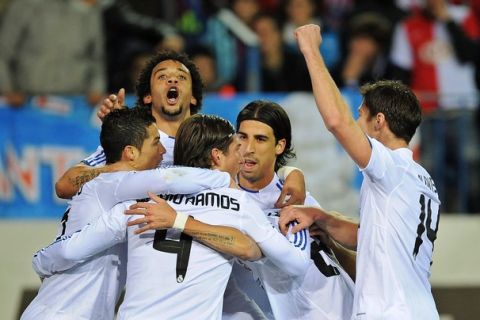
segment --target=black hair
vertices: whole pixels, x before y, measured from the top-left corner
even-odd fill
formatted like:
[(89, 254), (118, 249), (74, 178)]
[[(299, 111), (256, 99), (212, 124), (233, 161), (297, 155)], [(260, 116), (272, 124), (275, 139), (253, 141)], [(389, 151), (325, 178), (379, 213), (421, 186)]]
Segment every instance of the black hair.
[(363, 104), (370, 111), (370, 118), (380, 113), (383, 113), (391, 131), (399, 138), (403, 139), (409, 143), (422, 119), (421, 111), (418, 99), (410, 88), (399, 81), (387, 80), (383, 80), (367, 84), (361, 87), (361, 92), (364, 98)]
[(144, 141), (148, 136), (147, 128), (151, 125), (155, 123), (155, 119), (152, 114), (150, 109), (139, 107), (129, 108), (125, 107), (121, 109), (116, 109), (109, 113), (104, 119), (101, 127), (100, 138), (101, 145), (104, 150), (107, 164), (115, 163), (121, 159), (122, 153), (125, 147), (128, 145), (141, 149)]
[(281, 167), (287, 164), (288, 160), (296, 157), (292, 144), (292, 135), (291, 124), (287, 113), (280, 105), (274, 102), (266, 100), (254, 100), (244, 107), (237, 116), (236, 124), (237, 132), (242, 121), (249, 120), (259, 121), (271, 127), (275, 137), (275, 143), (284, 138), (286, 142), (284, 152), (277, 156), (275, 164), (275, 172)]
[(197, 113), (201, 110), (203, 95), (203, 84), (198, 70), (196, 66), (186, 54), (174, 52), (176, 51), (165, 50), (156, 53), (145, 65), (137, 81), (136, 86), (137, 104), (141, 106), (150, 106), (150, 104), (146, 105), (142, 99), (151, 93), (150, 81), (152, 72), (156, 65), (164, 61), (169, 60), (177, 61), (183, 64), (189, 70), (192, 80), (192, 95), (196, 100), (196, 104), (190, 104), (190, 112), (192, 115)]

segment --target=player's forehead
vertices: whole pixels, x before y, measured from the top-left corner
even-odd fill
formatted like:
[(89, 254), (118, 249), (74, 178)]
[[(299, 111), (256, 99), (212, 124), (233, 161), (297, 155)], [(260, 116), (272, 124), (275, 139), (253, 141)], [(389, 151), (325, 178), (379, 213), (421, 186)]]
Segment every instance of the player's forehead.
[(160, 62), (154, 67), (152, 71), (152, 75), (153, 75), (159, 72), (166, 71), (177, 71), (182, 72), (187, 74), (191, 74), (188, 68), (182, 63), (179, 61), (170, 59), (168, 60), (164, 60)]
[(246, 135), (250, 135), (255, 136), (253, 135), (273, 136), (274, 134), (272, 127), (271, 127), (265, 123), (257, 120), (245, 120), (240, 123), (238, 133), (241, 134)]

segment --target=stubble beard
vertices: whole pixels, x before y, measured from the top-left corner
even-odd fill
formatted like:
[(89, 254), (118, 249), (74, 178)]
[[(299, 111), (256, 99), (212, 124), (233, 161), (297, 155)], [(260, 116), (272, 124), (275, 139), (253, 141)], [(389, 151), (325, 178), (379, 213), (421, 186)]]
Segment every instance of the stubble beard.
[(183, 107), (181, 106), (177, 107), (179, 108), (175, 110), (169, 110), (164, 106), (161, 107), (162, 114), (163, 114), (170, 118), (175, 118), (182, 114), (183, 110)]

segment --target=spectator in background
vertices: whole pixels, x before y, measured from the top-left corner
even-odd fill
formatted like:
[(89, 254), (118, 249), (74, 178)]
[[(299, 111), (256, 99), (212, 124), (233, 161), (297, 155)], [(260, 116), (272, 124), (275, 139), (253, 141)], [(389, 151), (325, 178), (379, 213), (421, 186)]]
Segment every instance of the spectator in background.
[(108, 82), (108, 90), (113, 91), (120, 87), (131, 87), (131, 81), (128, 73), (129, 67), (135, 64), (134, 60), (139, 52), (151, 52), (162, 47), (181, 47), (183, 50), (183, 39), (174, 26), (175, 20), (177, 18), (178, 4), (176, 1), (161, 0), (145, 0), (141, 1), (125, 0), (116, 0), (106, 7), (103, 14), (105, 26), (106, 49)]
[(353, 9), (349, 14), (345, 16), (345, 23), (341, 31), (342, 45), (342, 51), (346, 47), (346, 43), (349, 37), (349, 34), (352, 30), (352, 22), (360, 20), (364, 17), (373, 16), (378, 17), (383, 20), (380, 22), (383, 26), (388, 28), (388, 33), (385, 37), (386, 45), (385, 49), (388, 53), (390, 51), (391, 41), (393, 30), (396, 24), (407, 16), (409, 12), (408, 10), (403, 10), (397, 6), (395, 0), (385, 0), (381, 1), (371, 0), (357, 0)]
[(96, 0), (17, 0), (11, 2), (5, 14), (0, 32), (0, 92), (5, 95), (8, 103), (15, 106), (23, 104), (27, 95), (60, 94), (72, 95), (85, 94), (92, 105), (99, 103), (105, 92), (104, 47), (103, 38), (101, 10)]
[(387, 45), (390, 32), (390, 25), (387, 19), (380, 15), (372, 12), (358, 15), (348, 24), (348, 28), (345, 33), (348, 36), (345, 53), (342, 59), (332, 71), (332, 75), (338, 87), (342, 88), (346, 86), (357, 88), (366, 83), (376, 81), (384, 78), (387, 70), (388, 54)]
[(0, 0), (0, 19), (1, 19), (9, 4), (11, 0)]
[(203, 43), (211, 47), (217, 59), (217, 70), (223, 71), (217, 75), (221, 85), (233, 84), (237, 91), (244, 91), (249, 90), (248, 75), (251, 59), (248, 55), (248, 43), (245, 42), (245, 38), (256, 38), (251, 28), (251, 24), (255, 15), (260, 12), (260, 6), (257, 0), (231, 0), (228, 7), (224, 8), (220, 8), (216, 15), (212, 16), (206, 23), (206, 30), (203, 39)]
[(214, 92), (218, 91), (220, 87), (218, 81), (216, 65), (216, 60), (214, 55), (210, 49), (206, 46), (199, 45), (191, 47), (188, 51), (188, 54), (193, 63), (196, 65), (202, 79), (204, 86), (205, 92)]
[(136, 82), (139, 77), (141, 72), (145, 66), (152, 56), (154, 56), (155, 52), (147, 49), (140, 49), (133, 52), (128, 56), (126, 58), (124, 64), (125, 68), (120, 68), (122, 77), (121, 83), (123, 83), (126, 93), (132, 94), (136, 92), (135, 91)]
[(385, 0), (381, 1), (373, 0), (358, 0), (355, 4), (354, 8), (346, 18), (350, 20), (354, 18), (358, 15), (366, 13), (375, 13), (382, 16), (387, 19), (392, 26), (396, 23), (402, 19), (406, 17), (407, 13), (410, 12), (410, 8), (403, 9), (397, 5), (396, 0)]
[(262, 91), (271, 92), (282, 91), (286, 92), (293, 91), (311, 91), (311, 84), (305, 62), (300, 56), (287, 50), (282, 39), (281, 31), (277, 20), (272, 16), (264, 14), (259, 14), (253, 21), (253, 28), (257, 35), (259, 42), (261, 57), (261, 87)]
[(468, 210), (468, 189), (471, 193), (470, 198), (475, 199), (480, 191), (468, 187), (470, 176), (479, 169), (479, 154), (473, 118), (475, 110), (478, 106), (478, 99), (475, 81), (475, 62), (480, 33), (478, 22), (469, 7), (462, 5), (450, 6), (443, 0), (428, 0), (425, 7), (397, 25), (394, 35), (391, 53), (391, 59), (394, 66), (394, 77), (410, 85), (419, 97), (425, 120), (420, 128), (421, 136), (421, 162), (432, 174), (443, 202), (443, 209), (447, 212), (464, 212)]
[(285, 19), (283, 27), (283, 39), (286, 44), (290, 47), (297, 47), (296, 42), (294, 35), (295, 29), (303, 25), (310, 24), (308, 23), (314, 24), (321, 25), (320, 19), (317, 12), (321, 10), (317, 6), (318, 1), (312, 0), (286, 0), (284, 5), (285, 15)]
[[(324, 16), (323, 14), (324, 23), (334, 30), (339, 32), (343, 29), (344, 25), (345, 18), (353, 9), (356, 4), (360, 2), (360, 0), (323, 0), (323, 6)], [(386, 0), (384, 0), (377, 2), (382, 2)]]
[(323, 43), (321, 49), (327, 67), (330, 68), (336, 64), (340, 55), (339, 38), (338, 32), (332, 30), (329, 26), (324, 23), (320, 17), (323, 7), (323, 1), (309, 0), (285, 0), (285, 15), (282, 33), (283, 33), (283, 40), (290, 51), (298, 55), (303, 61), (303, 58), (298, 49), (296, 41), (294, 37), (294, 30), (302, 25), (311, 24), (315, 24), (322, 27), (322, 35)]

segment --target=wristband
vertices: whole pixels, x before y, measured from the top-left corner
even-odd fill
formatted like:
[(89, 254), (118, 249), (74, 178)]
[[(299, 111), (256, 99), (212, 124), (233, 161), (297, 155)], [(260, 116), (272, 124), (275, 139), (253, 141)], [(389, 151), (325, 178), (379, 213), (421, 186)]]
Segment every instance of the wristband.
[(183, 232), (184, 229), (189, 216), (180, 212), (177, 212), (175, 220), (173, 224), (172, 228), (181, 231), (179, 232)]
[(277, 174), (281, 180), (286, 180), (286, 179), (290, 173), (296, 170), (300, 171), (303, 174), (302, 170), (298, 168), (290, 166), (283, 166), (277, 170)]

